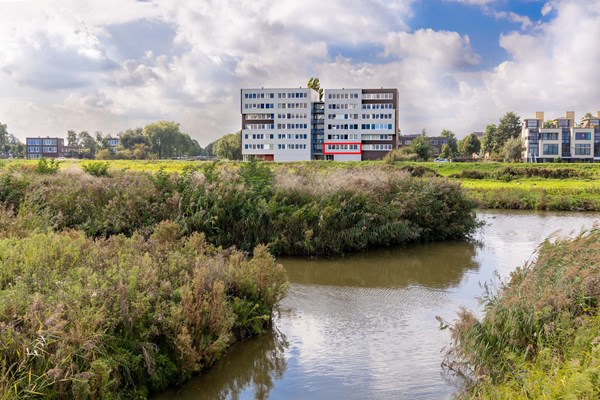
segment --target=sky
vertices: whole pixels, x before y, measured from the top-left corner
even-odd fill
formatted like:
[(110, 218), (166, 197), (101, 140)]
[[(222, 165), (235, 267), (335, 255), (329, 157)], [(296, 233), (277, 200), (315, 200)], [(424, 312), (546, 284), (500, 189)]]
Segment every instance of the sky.
[(305, 86), (311, 76), (319, 77), (323, 88), (368, 88), (391, 87), (399, 89), (399, 127), (405, 135), (425, 130), (432, 136), (447, 128), (461, 138), (473, 131), (481, 131), (510, 110), (524, 118), (533, 117), (535, 111), (545, 111), (548, 118), (564, 115), (564, 111), (575, 111), (578, 119), (586, 112), (600, 112), (600, 0), (185, 0), (54, 0), (50, 1), (0, 0), (0, 123), (7, 124), (9, 132), (22, 139), (29, 136), (65, 136), (68, 130), (113, 134), (160, 120), (175, 121), (203, 146), (226, 134), (241, 129), (240, 88)]

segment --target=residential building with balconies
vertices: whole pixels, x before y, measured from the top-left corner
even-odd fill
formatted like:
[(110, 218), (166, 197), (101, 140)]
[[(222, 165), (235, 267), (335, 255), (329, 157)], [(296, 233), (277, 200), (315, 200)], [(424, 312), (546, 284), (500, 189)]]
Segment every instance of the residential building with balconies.
[(577, 162), (591, 162), (600, 160), (600, 111), (597, 118), (585, 118), (578, 127), (575, 123), (575, 113), (571, 111), (565, 113), (565, 117), (560, 117), (544, 122), (544, 112), (536, 112), (535, 118), (527, 118), (523, 120), (522, 137), (524, 145), (523, 160), (527, 162), (549, 162), (557, 160)]
[(242, 139), (242, 154), (245, 161), (251, 156), (270, 161), (295, 161), (321, 159), (342, 161), (379, 159), (397, 147), (398, 113), (398, 89), (324, 89), (324, 99), (320, 100), (317, 92), (310, 88), (288, 89), (241, 89)]

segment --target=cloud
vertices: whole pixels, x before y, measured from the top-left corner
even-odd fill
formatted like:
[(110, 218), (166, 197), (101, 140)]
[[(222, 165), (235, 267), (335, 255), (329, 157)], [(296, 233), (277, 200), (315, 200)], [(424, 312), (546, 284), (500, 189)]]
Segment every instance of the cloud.
[(419, 29), (415, 33), (399, 32), (389, 33), (386, 39), (384, 53), (385, 56), (395, 56), (402, 59), (410, 59), (411, 62), (428, 63), (431, 67), (438, 68), (454, 69), (477, 64), (480, 58), (472, 49), (470, 45), (470, 41), (468, 36), (460, 36), (457, 32), (435, 31), (431, 29)]
[(504, 19), (521, 25), (521, 29), (524, 30), (528, 28), (533, 27), (533, 24), (529, 17), (518, 14), (513, 12), (499, 11), (493, 10), (486, 7), (485, 12), (493, 15), (496, 19), (500, 20)]
[[(511, 109), (524, 116), (540, 108), (557, 113), (570, 108), (582, 113), (598, 107), (595, 66), (600, 65), (600, 48), (593, 45), (600, 36), (600, 0), (550, 1), (552, 19), (532, 25), (528, 20), (508, 11), (496, 18), (510, 19), (520, 24), (522, 31), (502, 33), (497, 42), (509, 58), (488, 70), (480, 65), (484, 56), (473, 51), (470, 37), (462, 33), (429, 29), (410, 30), (413, 0), (343, 0), (297, 2), (292, 0), (242, 2), (231, 0), (169, 0), (157, 1), (111, 0), (100, 4), (92, 1), (59, 0), (52, 2), (0, 2), (0, 12), (8, 21), (0, 26), (0, 120), (21, 138), (31, 134), (59, 134), (69, 129), (114, 132), (161, 119), (174, 120), (204, 145), (224, 134), (240, 129), (239, 92), (241, 87), (303, 87), (310, 76), (319, 76), (324, 87), (397, 87), (400, 92), (400, 126), (405, 134), (427, 129), (432, 135), (447, 127), (461, 136), (483, 127)], [(476, 5), (491, 7), (487, 1), (469, 1)]]

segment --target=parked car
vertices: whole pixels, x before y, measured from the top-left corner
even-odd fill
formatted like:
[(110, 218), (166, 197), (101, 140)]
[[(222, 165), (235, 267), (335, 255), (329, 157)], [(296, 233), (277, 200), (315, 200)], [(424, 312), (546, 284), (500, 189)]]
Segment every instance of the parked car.
[(449, 162), (451, 161), (445, 158), (437, 158), (433, 161), (436, 162)]

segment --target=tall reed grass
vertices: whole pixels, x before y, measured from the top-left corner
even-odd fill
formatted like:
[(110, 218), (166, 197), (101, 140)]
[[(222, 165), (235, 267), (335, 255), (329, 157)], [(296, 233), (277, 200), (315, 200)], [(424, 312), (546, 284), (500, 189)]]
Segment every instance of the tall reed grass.
[(469, 236), (477, 226), (473, 203), (464, 196), (458, 185), (442, 179), (420, 179), (386, 165), (351, 168), (316, 168), (309, 164), (296, 165), (292, 170), (254, 162), (238, 165), (203, 164), (196, 168), (190, 167), (180, 174), (170, 174), (160, 170), (154, 174), (125, 171), (113, 171), (110, 176), (94, 177), (72, 169), (66, 169), (54, 175), (41, 175), (29, 172), (0, 171), (0, 202), (13, 209), (21, 221), (46, 219), (46, 226), (56, 230), (76, 228), (94, 237), (149, 231), (162, 220), (172, 220), (181, 225), (188, 233), (203, 232), (211, 243), (225, 247), (233, 246), (249, 251), (259, 244), (267, 244), (274, 254), (326, 255), (409, 242), (457, 239)]
[(469, 380), (472, 386), (463, 396), (469, 398), (491, 398), (500, 399), (533, 398), (600, 399), (600, 319), (599, 315), (600, 285), (600, 229), (594, 228), (571, 240), (558, 239), (554, 242), (547, 240), (541, 246), (536, 260), (516, 270), (508, 282), (502, 283), (497, 290), (487, 287), (483, 300), (485, 314), (481, 320), (467, 310), (461, 310), (457, 323), (443, 326), (451, 329), (453, 344), (447, 355), (447, 366)]
[(285, 272), (263, 246), (257, 247), (251, 260), (242, 252), (231, 249), (222, 251), (207, 242), (203, 234), (197, 232), (185, 237), (180, 226), (169, 221), (157, 225), (147, 240), (137, 234), (131, 236), (115, 235), (107, 239), (91, 239), (80, 231), (66, 231), (59, 233), (31, 233), (22, 239), (5, 232), (5, 238), (0, 239), (0, 398), (120, 399), (145, 398), (151, 393), (183, 381), (215, 361), (234, 340), (262, 332), (271, 317), (272, 308), (284, 296), (287, 286)]

